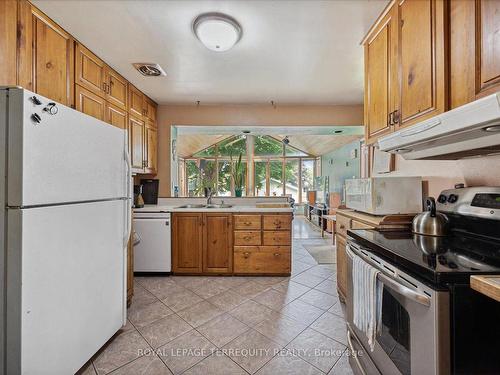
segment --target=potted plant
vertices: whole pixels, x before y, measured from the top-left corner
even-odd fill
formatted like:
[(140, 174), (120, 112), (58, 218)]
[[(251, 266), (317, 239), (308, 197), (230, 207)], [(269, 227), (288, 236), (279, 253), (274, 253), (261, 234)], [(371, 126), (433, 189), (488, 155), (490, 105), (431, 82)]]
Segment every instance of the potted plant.
[(240, 152), (237, 162), (233, 162), (233, 159), (231, 154), (230, 156), (232, 169), (231, 173), (233, 181), (235, 193), (236, 198), (237, 197), (242, 197), (243, 185), (243, 172), (242, 153)]

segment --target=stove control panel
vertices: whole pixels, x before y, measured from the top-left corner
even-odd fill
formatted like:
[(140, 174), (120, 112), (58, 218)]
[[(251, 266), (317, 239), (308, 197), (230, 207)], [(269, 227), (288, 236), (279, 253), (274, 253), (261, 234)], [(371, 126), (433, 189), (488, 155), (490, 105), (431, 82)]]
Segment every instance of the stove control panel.
[(437, 200), (437, 210), (444, 213), (454, 213), (464, 215), (500, 220), (500, 187), (472, 187), (470, 188), (462, 188), (446, 190), (441, 193)]

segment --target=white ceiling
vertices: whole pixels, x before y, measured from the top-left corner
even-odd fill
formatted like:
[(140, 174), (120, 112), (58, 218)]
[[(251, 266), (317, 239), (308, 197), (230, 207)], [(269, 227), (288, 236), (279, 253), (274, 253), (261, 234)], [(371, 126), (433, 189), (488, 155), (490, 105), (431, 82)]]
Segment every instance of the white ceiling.
[[(51, 0), (33, 0), (36, 5), (140, 89), (160, 103), (192, 103), (198, 100), (204, 103), (263, 103), (272, 100), (278, 103), (323, 104), (353, 104), (362, 102), (363, 82), (363, 52), (359, 42), (386, 4), (388, 0), (306, 0), (286, 1), (276, 0), (258, 1), (248, 0), (238, 1), (214, 0), (170, 1), (148, 0), (137, 1), (109, 0), (98, 1), (80, 0), (69, 1)], [(191, 28), (192, 20), (201, 13), (214, 11), (226, 13), (238, 20), (243, 29), (243, 38), (231, 51), (220, 53), (209, 51), (195, 38)], [(132, 66), (132, 62), (157, 62), (168, 72), (166, 77), (156, 78), (142, 77)]]

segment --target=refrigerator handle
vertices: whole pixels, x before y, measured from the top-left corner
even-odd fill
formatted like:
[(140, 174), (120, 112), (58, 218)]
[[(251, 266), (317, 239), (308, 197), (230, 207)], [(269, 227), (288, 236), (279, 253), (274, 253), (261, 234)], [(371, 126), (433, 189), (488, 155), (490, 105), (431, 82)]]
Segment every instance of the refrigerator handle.
[(125, 232), (123, 241), (124, 251), (123, 274), (123, 300), (122, 309), (123, 307), (122, 316), (123, 320), (122, 325), (125, 326), (127, 322), (126, 318), (127, 316), (127, 286), (128, 258), (127, 254), (129, 241), (131, 233), (132, 219), (131, 217), (132, 213), (132, 198), (133, 194), (132, 187), (131, 160), (129, 151), (128, 132), (125, 130), (125, 145), (124, 156), (126, 167), (125, 182), (127, 198), (124, 201), (124, 214), (126, 222), (125, 225)]
[(131, 182), (132, 178), (131, 173), (131, 162), (130, 155), (128, 151), (128, 147), (126, 147), (125, 152), (125, 159), (127, 168), (126, 179), (127, 199), (125, 216), (126, 218), (126, 230), (124, 240), (124, 246), (127, 247), (128, 243), (131, 233), (131, 223), (132, 225), (131, 215), (132, 203), (131, 205), (132, 197), (132, 186)]

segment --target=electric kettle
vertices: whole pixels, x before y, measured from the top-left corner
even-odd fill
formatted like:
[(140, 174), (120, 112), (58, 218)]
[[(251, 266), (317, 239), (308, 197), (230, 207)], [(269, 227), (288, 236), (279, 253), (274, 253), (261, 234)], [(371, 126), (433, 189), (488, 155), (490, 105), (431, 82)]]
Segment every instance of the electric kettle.
[(413, 233), (422, 235), (433, 236), (445, 236), (447, 233), (449, 220), (448, 220), (447, 216), (442, 213), (436, 211), (436, 203), (434, 197), (428, 197), (426, 203), (427, 211), (421, 213), (414, 218), (412, 224), (412, 229)]

